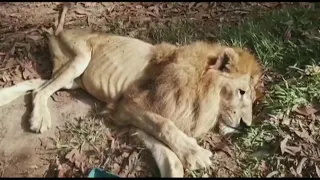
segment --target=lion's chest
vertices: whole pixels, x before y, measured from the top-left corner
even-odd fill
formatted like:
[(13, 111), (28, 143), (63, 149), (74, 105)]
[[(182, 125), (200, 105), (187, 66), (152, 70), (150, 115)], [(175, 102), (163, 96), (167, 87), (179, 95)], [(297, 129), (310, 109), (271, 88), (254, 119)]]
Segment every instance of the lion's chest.
[(192, 97), (191, 91), (189, 94), (185, 94), (185, 98), (179, 103), (175, 101), (170, 101), (170, 99), (174, 99), (173, 96), (167, 96), (168, 100), (164, 98), (159, 101), (163, 101), (167, 104), (162, 104), (163, 108), (161, 114), (166, 117), (173, 121), (176, 126), (185, 133), (190, 136), (196, 137), (202, 134), (207, 132), (215, 126), (219, 112), (219, 105), (220, 99), (218, 94), (214, 93), (199, 101), (199, 98)]

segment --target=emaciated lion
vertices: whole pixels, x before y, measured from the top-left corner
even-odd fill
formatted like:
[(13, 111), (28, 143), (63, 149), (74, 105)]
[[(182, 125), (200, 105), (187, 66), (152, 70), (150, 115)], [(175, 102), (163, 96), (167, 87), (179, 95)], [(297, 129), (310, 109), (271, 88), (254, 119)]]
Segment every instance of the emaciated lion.
[(105, 34), (82, 29), (61, 30), (67, 8), (64, 6), (61, 18), (57, 29), (49, 34), (49, 46), (54, 66), (52, 78), (48, 80), (40, 79), (27, 80), (11, 87), (0, 90), (0, 106), (10, 102), (14, 99), (33, 89), (33, 109), (30, 121), (30, 129), (36, 132), (43, 132), (51, 127), (51, 118), (47, 103), (50, 96), (60, 89), (75, 89), (80, 87), (98, 99), (108, 103), (106, 114), (118, 125), (131, 125), (137, 128), (138, 133), (152, 153), (158, 165), (162, 177), (182, 177), (184, 172), (183, 167), (194, 169), (210, 166), (212, 153), (198, 145), (194, 138), (206, 133), (217, 124), (221, 133), (225, 134), (235, 131), (243, 121), (249, 127), (252, 122), (252, 104), (255, 99), (255, 87), (261, 75), (261, 69), (254, 57), (242, 49), (226, 47), (219, 44), (213, 44), (202, 42), (197, 42), (180, 47), (165, 43), (154, 45), (132, 38)]

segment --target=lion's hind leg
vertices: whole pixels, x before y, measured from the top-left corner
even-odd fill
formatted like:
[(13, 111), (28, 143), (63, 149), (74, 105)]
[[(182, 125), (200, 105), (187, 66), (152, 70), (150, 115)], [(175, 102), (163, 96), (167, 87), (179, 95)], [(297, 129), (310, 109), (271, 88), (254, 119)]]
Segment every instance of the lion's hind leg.
[(74, 44), (73, 49), (76, 55), (74, 59), (70, 60), (67, 64), (54, 74), (52, 78), (38, 88), (33, 92), (33, 110), (31, 115), (30, 124), (30, 130), (37, 132), (43, 132), (47, 130), (51, 127), (51, 118), (50, 113), (47, 106), (47, 100), (52, 94), (60, 89), (65, 88), (74, 88), (74, 80), (80, 76), (84, 72), (88, 65), (90, 61), (91, 57), (91, 50), (87, 45), (85, 41), (79, 41)]

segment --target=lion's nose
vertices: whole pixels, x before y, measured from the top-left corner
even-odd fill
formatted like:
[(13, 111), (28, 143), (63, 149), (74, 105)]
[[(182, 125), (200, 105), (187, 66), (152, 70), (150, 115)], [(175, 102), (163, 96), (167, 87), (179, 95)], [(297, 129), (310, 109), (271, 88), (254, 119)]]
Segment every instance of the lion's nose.
[(244, 122), (242, 118), (240, 120), (239, 128), (242, 129), (247, 128), (248, 127), (245, 122)]

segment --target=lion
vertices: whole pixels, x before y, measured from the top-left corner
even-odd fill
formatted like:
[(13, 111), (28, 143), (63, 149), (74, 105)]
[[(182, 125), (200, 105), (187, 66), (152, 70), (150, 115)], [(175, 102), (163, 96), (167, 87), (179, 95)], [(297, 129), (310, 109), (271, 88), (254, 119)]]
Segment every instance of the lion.
[[(251, 112), (252, 106), (252, 91), (250, 74), (239, 74), (235, 73), (231, 74), (216, 70), (237, 60), (237, 54), (230, 48), (225, 49), (221, 55), (217, 56), (219, 49), (216, 44), (210, 44), (203, 42), (196, 42), (186, 46), (178, 47), (168, 44), (161, 44), (155, 46), (154, 54), (140, 79), (130, 85), (126, 91), (110, 106), (108, 113), (109, 117), (118, 125), (132, 125), (152, 135), (169, 147), (178, 157), (185, 167), (192, 169), (196, 169), (209, 166), (211, 162), (210, 158), (213, 154), (199, 146), (194, 138), (199, 136), (213, 128), (218, 121), (219, 112), (221, 103), (230, 102), (237, 105), (237, 109), (232, 109), (233, 117), (233, 126), (226, 124), (227, 128), (237, 128), (240, 124), (240, 119), (245, 118), (244, 122), (251, 122), (252, 118), (249, 113), (244, 117), (243, 114), (237, 113), (241, 107)], [(222, 61), (227, 63), (220, 63), (221, 67), (215, 67), (217, 61)]]
[[(194, 169), (210, 166), (212, 153), (199, 146), (194, 138), (210, 130), (217, 124), (222, 134), (226, 134), (237, 130), (242, 121), (250, 127), (252, 120), (252, 104), (255, 99), (255, 86), (261, 74), (258, 64), (252, 56), (243, 50), (204, 42), (196, 42), (182, 47), (166, 44), (152, 45), (137, 39), (94, 32), (88, 29), (68, 29), (57, 28), (55, 32), (49, 32), (49, 48), (54, 66), (51, 80), (35, 79), (25, 81), (8, 88), (0, 89), (1, 102), (0, 106), (8, 103), (19, 96), (32, 90), (33, 102), (33, 109), (30, 119), (30, 130), (43, 133), (51, 127), (51, 119), (47, 101), (52, 94), (60, 89), (74, 89), (81, 88), (99, 100), (108, 103), (107, 114), (117, 125), (131, 125), (137, 128), (138, 135), (151, 151), (159, 168), (162, 177), (182, 177), (184, 167)], [(65, 17), (61, 16), (58, 27), (62, 26)], [(68, 9), (64, 5), (62, 15)]]

